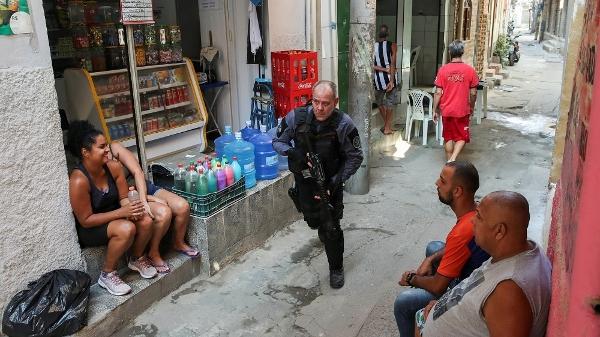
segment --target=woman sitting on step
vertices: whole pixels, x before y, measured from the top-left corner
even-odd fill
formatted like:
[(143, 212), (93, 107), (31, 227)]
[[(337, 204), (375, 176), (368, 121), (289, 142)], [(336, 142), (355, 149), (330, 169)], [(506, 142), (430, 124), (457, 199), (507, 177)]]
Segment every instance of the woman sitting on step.
[[(109, 146), (109, 157), (123, 166), (125, 173), (126, 179), (136, 186), (147, 213), (154, 218), (155, 223), (164, 224), (162, 223), (170, 224), (172, 219), (174, 224), (172, 246), (174, 250), (191, 258), (195, 258), (200, 256), (199, 251), (189, 246), (185, 241), (185, 237), (190, 218), (190, 206), (186, 200), (164, 189), (159, 188), (146, 179), (138, 161), (134, 154), (118, 142), (112, 142)], [(161, 225), (159, 225), (160, 230), (164, 230), (160, 236), (157, 235), (153, 236), (150, 246), (149, 257), (153, 265), (161, 273), (166, 273), (170, 271), (169, 267), (160, 255), (159, 248), (160, 241), (168, 228)]]
[(156, 276), (157, 272), (143, 253), (153, 233), (152, 219), (145, 213), (143, 203), (139, 201), (130, 203), (127, 197), (128, 189), (123, 171), (118, 163), (109, 160), (109, 149), (105, 136), (86, 122), (75, 122), (71, 124), (68, 137), (69, 150), (81, 161), (72, 172), (69, 179), (69, 189), (70, 201), (76, 221), (76, 230), (82, 247), (90, 247), (108, 245), (103, 267), (98, 281), (99, 285), (114, 295), (124, 295), (130, 292), (131, 288), (121, 280), (116, 270), (118, 261), (131, 246), (131, 256), (128, 262), (128, 267), (139, 272), (142, 277), (149, 278)]

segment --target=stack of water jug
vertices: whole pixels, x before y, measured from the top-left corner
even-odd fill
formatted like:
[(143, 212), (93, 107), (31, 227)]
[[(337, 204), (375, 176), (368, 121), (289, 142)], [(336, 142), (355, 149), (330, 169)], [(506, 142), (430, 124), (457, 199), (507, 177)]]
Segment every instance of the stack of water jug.
[(245, 128), (233, 134), (231, 126), (225, 126), (225, 134), (219, 137), (215, 141), (216, 152), (190, 163), (187, 167), (180, 163), (174, 175), (174, 189), (203, 196), (215, 192), (220, 191), (237, 182), (244, 176), (246, 189), (254, 187), (257, 180), (267, 180), (276, 178), (279, 170), (287, 170), (287, 157), (280, 156), (274, 151), (272, 142), (276, 132), (276, 127), (267, 132), (266, 126), (262, 125), (259, 130), (251, 127), (251, 122), (247, 120)]

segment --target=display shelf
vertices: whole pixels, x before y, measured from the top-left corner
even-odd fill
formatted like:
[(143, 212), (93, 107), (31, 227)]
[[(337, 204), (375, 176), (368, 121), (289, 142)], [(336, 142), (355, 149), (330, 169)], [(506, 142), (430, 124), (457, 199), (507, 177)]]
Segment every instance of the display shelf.
[[(184, 58), (185, 62), (140, 67), (136, 69), (148, 73), (164, 72), (174, 69), (173, 74), (160, 74), (159, 78), (173, 77), (176, 82), (163, 85), (158, 84), (153, 87), (138, 89), (137, 94), (147, 93), (153, 91), (157, 94), (162, 89), (185, 86), (189, 97), (186, 102), (163, 106), (140, 112), (140, 117), (148, 118), (161, 117), (161, 113), (168, 109), (167, 115), (177, 110), (172, 109), (183, 107), (181, 113), (196, 121), (169, 129), (144, 135), (147, 160), (152, 160), (183, 149), (199, 145), (203, 149), (206, 145), (206, 136), (205, 127), (208, 116), (202, 93), (196, 78), (193, 66), (188, 58)], [(111, 140), (109, 127), (132, 123), (135, 113), (105, 118), (103, 112), (103, 99), (124, 95), (131, 95), (129, 91), (101, 95), (97, 93), (98, 85), (105, 85), (104, 81), (109, 82), (111, 75), (124, 74), (127, 78), (128, 74), (127, 69), (120, 69), (91, 73), (83, 69), (70, 68), (65, 70), (64, 74), (69, 105), (73, 108), (68, 112), (68, 120), (87, 120), (98, 129), (102, 130), (109, 143)], [(135, 146), (138, 140), (134, 138), (118, 140), (128, 147)]]
[(143, 70), (155, 69), (172, 67), (183, 66), (187, 64), (184, 62), (180, 62), (182, 63), (174, 63), (162, 64), (146, 66), (137, 67), (137, 69), (138, 71)]
[(162, 111), (163, 111), (166, 109), (162, 106), (160, 107), (148, 110), (142, 111), (141, 114), (142, 116)]
[[(202, 127), (205, 125), (204, 121), (196, 121), (176, 127), (171, 128), (161, 131), (154, 132), (152, 133), (144, 134), (144, 139), (148, 142), (188, 131)], [(128, 147), (136, 145), (135, 139), (132, 139), (122, 142), (121, 142), (123, 146)]]
[(152, 87), (151, 87), (140, 89), (137, 91), (140, 93), (144, 93), (158, 90), (159, 88), (159, 86), (154, 86)]
[(163, 84), (159, 84), (159, 85), (161, 89), (166, 89), (181, 86), (187, 85), (187, 83), (185, 82), (175, 82), (177, 83)]
[(115, 74), (125, 73), (129, 70), (125, 69), (117, 69), (115, 70), (110, 70), (106, 71), (94, 72), (88, 73), (91, 75), (89, 76), (95, 77), (108, 75)]
[(191, 104), (191, 102), (189, 101), (185, 102), (183, 102), (171, 105), (169, 105), (165, 106), (165, 110), (173, 109), (176, 108), (186, 106)]
[(105, 118), (105, 122), (108, 123), (110, 123), (122, 120), (129, 119), (133, 117), (133, 114), (127, 114), (125, 115), (118, 116), (107, 118)]
[(126, 91), (119, 92), (108, 94), (106, 94), (98, 96), (99, 99), (108, 99), (113, 98), (119, 96), (126, 96), (130, 95), (130, 91), (128, 90)]

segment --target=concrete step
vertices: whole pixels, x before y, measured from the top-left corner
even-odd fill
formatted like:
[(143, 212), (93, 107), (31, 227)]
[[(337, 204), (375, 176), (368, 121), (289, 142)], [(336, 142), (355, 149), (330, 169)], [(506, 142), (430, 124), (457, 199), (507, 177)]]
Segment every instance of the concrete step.
[(562, 54), (563, 52), (564, 44), (560, 43), (555, 40), (546, 40), (542, 42), (542, 48), (547, 52), (557, 54)]
[(508, 79), (510, 76), (510, 72), (507, 70), (501, 70), (499, 74), (500, 75), (501, 75), (503, 79)]
[(496, 70), (492, 68), (491, 69), (487, 69), (485, 72), (484, 77), (491, 77), (495, 75), (496, 75)]
[(490, 63), (488, 66), (489, 69), (494, 69), (495, 71), (494, 75), (500, 74), (499, 73), (502, 69), (502, 64), (498, 63)]

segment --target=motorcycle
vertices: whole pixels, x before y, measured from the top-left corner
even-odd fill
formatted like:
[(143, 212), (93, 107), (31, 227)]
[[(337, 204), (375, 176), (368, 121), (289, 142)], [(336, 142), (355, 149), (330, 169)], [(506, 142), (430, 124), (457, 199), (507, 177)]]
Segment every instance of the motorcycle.
[(509, 46), (508, 61), (508, 65), (512, 66), (517, 62), (518, 62), (520, 58), (519, 43), (516, 39), (520, 36), (518, 35), (517, 35), (513, 38), (509, 37)]

